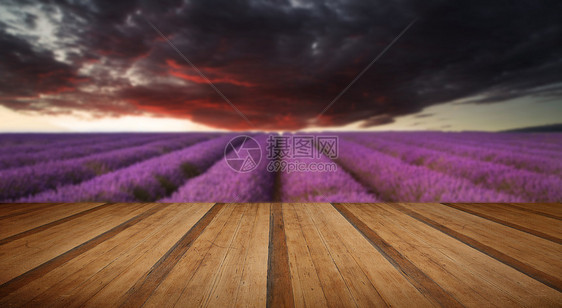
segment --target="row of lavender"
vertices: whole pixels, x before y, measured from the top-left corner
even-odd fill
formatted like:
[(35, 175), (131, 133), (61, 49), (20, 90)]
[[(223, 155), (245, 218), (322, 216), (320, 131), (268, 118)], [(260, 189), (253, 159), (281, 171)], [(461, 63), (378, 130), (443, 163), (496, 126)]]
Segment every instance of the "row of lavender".
[[(91, 152), (85, 156), (68, 159), (58, 159), (54, 157), (44, 162), (15, 168), (0, 170), (0, 200), (7, 201), (16, 201), (21, 198), (31, 197), (36, 194), (50, 190), (60, 190), (65, 186), (84, 182), (109, 172), (123, 168), (144, 160), (162, 155), (168, 152), (180, 149), (206, 139), (213, 137), (213, 135), (203, 134), (183, 134), (168, 136), (162, 140), (145, 141), (140, 145), (131, 146), (102, 152)], [(130, 143), (128, 139), (123, 140), (118, 136), (114, 136), (123, 143)], [(75, 197), (69, 201), (74, 202), (79, 197)], [(135, 138), (144, 138), (140, 136)]]
[(19, 201), (32, 202), (63, 202), (68, 200), (81, 201), (117, 201), (122, 202), (145, 201), (155, 201), (173, 192), (185, 181), (200, 174), (216, 161), (220, 159), (225, 146), (231, 136), (224, 136), (198, 143), (194, 145), (137, 163), (125, 168), (119, 169), (80, 183), (63, 186), (57, 189), (49, 190), (31, 197), (24, 198)]
[[(370, 202), (379, 200), (341, 169), (326, 174), (314, 173), (294, 173), (285, 175), (279, 172), (272, 172), (266, 168), (271, 161), (265, 155), (256, 169), (250, 172), (242, 173), (232, 170), (222, 158), (226, 144), (233, 138), (231, 134), (206, 141), (163, 155), (137, 162), (127, 167), (121, 168), (90, 179), (86, 177), (78, 183), (63, 184), (17, 200), (21, 202), (122, 201), (205, 202), (211, 201), (238, 202), (297, 201), (325, 201), (329, 198), (336, 201), (354, 200), (359, 202)], [(255, 136), (262, 149), (266, 148), (267, 135), (262, 134)], [(314, 162), (331, 162), (325, 156)], [(147, 144), (148, 149), (154, 145)], [(56, 164), (61, 164), (68, 161), (63, 161)]]
[[(440, 151), (427, 149), (420, 146), (408, 145), (406, 141), (388, 141), (396, 137), (383, 134), (340, 134), (340, 155), (335, 169), (325, 172), (310, 171), (302, 172), (280, 168), (289, 164), (327, 164), (331, 162), (327, 157), (308, 159), (284, 159), (275, 163), (278, 180), (268, 177), (263, 163), (251, 176), (232, 173), (224, 162), (218, 162), (209, 173), (185, 185), (182, 191), (163, 201), (209, 201), (213, 200), (254, 201), (270, 200), (292, 202), (349, 202), (404, 201), (427, 202), (435, 201), (452, 202), (493, 202), (562, 201), (560, 177), (549, 172), (543, 173), (527, 170), (536, 168), (542, 160), (539, 156), (536, 161), (523, 161), (524, 155), (514, 155), (505, 150), (491, 151), (487, 145), (488, 156), (464, 157), (465, 153), (455, 154), (454, 142)], [(516, 140), (509, 140), (505, 147), (521, 147)], [(273, 196), (268, 197), (264, 192), (269, 190), (273, 185)], [(488, 162), (490, 156), (498, 159), (499, 163)], [(411, 141), (409, 134), (397, 134)], [(554, 150), (552, 156), (560, 155)], [(521, 166), (514, 162), (525, 162)]]
[[(458, 150), (461, 146), (451, 143), (447, 146), (438, 147), (440, 151), (425, 144), (420, 145), (415, 139), (410, 139), (410, 135), (405, 137), (395, 136), (391, 138), (384, 135), (371, 136), (349, 135), (344, 137), (367, 146), (371, 148), (399, 159), (405, 163), (416, 166), (420, 166), (446, 176), (451, 176), (468, 180), (476, 187), (481, 187), (495, 190), (502, 193), (517, 197), (521, 200), (530, 201), (551, 201), (562, 200), (562, 179), (553, 169), (543, 173), (532, 171), (533, 167), (538, 165), (539, 159), (523, 161), (521, 156), (517, 157), (522, 164), (517, 165), (512, 162), (517, 154), (496, 152), (488, 148), (481, 151), (490, 153), (486, 157), (477, 152), (472, 156)], [(491, 156), (497, 158), (494, 162), (483, 158)], [(436, 145), (438, 141), (433, 141)], [(554, 166), (556, 162), (552, 162)]]
[[(562, 146), (555, 144), (550, 144), (549, 149), (529, 145), (533, 140), (522, 143), (513, 144), (510, 139), (502, 140), (487, 138), (483, 138), (478, 143), (470, 138), (470, 134), (461, 134), (427, 133), (419, 132), (406, 134), (388, 133), (374, 134), (372, 138), (382, 137), (384, 139), (409, 143), (421, 147), (445, 152), (452, 155), (458, 155), (480, 160), (493, 162), (531, 171), (550, 174), (562, 175)], [(538, 150), (542, 151), (540, 153), (532, 152)]]
[[(329, 158), (268, 160), (265, 153), (267, 134), (254, 135), (264, 151), (262, 162), (250, 173), (239, 173), (231, 169), (222, 158), (226, 144), (235, 134), (216, 136), (206, 134), (136, 135), (125, 139), (119, 136), (91, 136), (89, 143), (77, 138), (54, 138), (52, 145), (43, 145), (42, 150), (31, 150), (23, 153), (21, 157), (49, 157), (48, 153), (57, 156), (0, 171), (0, 199), (25, 202), (130, 201), (199, 202), (257, 202), (261, 201), (316, 202), (433, 201), (470, 202), (562, 201), (561, 189), (560, 158), (562, 145), (554, 135), (539, 135), (505, 134), (501, 136), (494, 134), (470, 133), (453, 134), (435, 133), (340, 133), (339, 158), (332, 162)], [(268, 170), (268, 166), (298, 164), (334, 164), (335, 168), (326, 172)], [(16, 148), (37, 148), (39, 141), (35, 140), (31, 144), (21, 143), (1, 146), (0, 153)], [(74, 153), (100, 152), (84, 156), (70, 154), (73, 147), (90, 149), (76, 149)], [(7, 143), (0, 136), (0, 144)]]
[(33, 165), (49, 161), (62, 160), (70, 158), (74, 158), (87, 156), (93, 153), (101, 153), (114, 150), (126, 148), (133, 146), (146, 144), (152, 141), (158, 140), (162, 137), (156, 136), (144, 136), (143, 135), (130, 138), (92, 138), (87, 140), (70, 142), (57, 143), (53, 145), (38, 149), (33, 149), (37, 146), (27, 147), (27, 151), (16, 152), (17, 156), (11, 151), (5, 151), (5, 153), (0, 155), (0, 170), (5, 169), (14, 168)]

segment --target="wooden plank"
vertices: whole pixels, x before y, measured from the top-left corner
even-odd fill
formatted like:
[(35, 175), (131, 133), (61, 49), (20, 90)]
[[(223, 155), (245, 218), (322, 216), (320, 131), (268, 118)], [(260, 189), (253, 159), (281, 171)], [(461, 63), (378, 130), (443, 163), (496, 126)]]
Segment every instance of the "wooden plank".
[[(522, 273), (533, 279), (542, 283), (560, 292), (560, 289), (562, 281), (558, 278), (538, 270), (492, 247), (479, 242), (472, 238), (454, 230), (429, 218), (402, 205), (396, 204), (387, 204), (391, 207), (394, 208), (423, 223), (477, 250)], [(539, 289), (540, 286), (528, 287), (526, 292), (525, 290), (518, 291), (522, 294), (528, 293), (528, 290)], [(516, 280), (521, 285), (522, 278), (518, 277)], [(516, 275), (512, 273), (506, 276)], [(549, 291), (545, 290), (541, 291), (546, 293)], [(532, 282), (526, 281), (525, 282), (530, 284)]]
[(0, 226), (0, 246), (5, 244), (40, 232), (67, 222), (110, 206), (112, 204), (96, 203), (79, 203), (77, 204), (67, 205), (63, 207), (52, 209), (45, 213), (38, 213), (34, 212), (23, 215), (17, 217), (4, 220)]
[(24, 214), (30, 213), (37, 210), (41, 210), (59, 206), (64, 204), (62, 203), (0, 203), (0, 219), (4, 219), (13, 217)]
[(70, 292), (56, 292), (60, 294), (65, 294), (64, 298), (59, 294), (61, 306), (67, 306), (74, 307), (78, 306), (101, 307), (115, 306), (126, 301), (128, 296), (127, 291), (140, 279), (146, 276), (153, 265), (191, 229), (211, 208), (213, 204), (182, 205), (174, 204), (176, 210), (173, 216), (166, 215), (158, 219), (156, 223), (152, 223), (153, 227), (149, 229), (151, 233), (145, 240), (137, 241), (135, 246), (115, 258), (86, 281)]
[(348, 271), (346, 278), (351, 290), (357, 290), (353, 294), (359, 306), (409, 306), (422, 307), (435, 306), (432, 302), (426, 298), (404, 276), (400, 274), (392, 264), (371, 245), (369, 241), (353, 226), (330, 204), (316, 204), (306, 206), (307, 213), (313, 220), (335, 260), (342, 272)]
[(545, 213), (547, 217), (552, 216), (558, 219), (562, 219), (562, 203), (512, 203), (509, 205), (513, 205), (522, 208), (530, 209), (531, 210), (540, 212), (544, 215)]
[[(28, 305), (33, 300), (35, 304), (44, 306), (53, 305), (58, 301), (59, 307), (66, 298), (72, 298), (74, 290), (88, 284), (94, 276), (99, 277), (98, 273), (114, 263), (136, 247), (141, 245), (151, 237), (153, 233), (168, 226), (168, 222), (175, 216), (182, 217), (178, 205), (171, 205), (130, 227), (92, 249), (69, 261), (43, 276), (7, 296), (0, 301), (0, 306), (5, 305), (17, 306)], [(145, 270), (151, 267), (149, 265)]]
[[(38, 205), (35, 203), (1, 203), (0, 201), (0, 219), (5, 215), (10, 213), (11, 211), (16, 210), (22, 210), (28, 208), (36, 207)], [(43, 206), (47, 206), (48, 203), (44, 203)]]
[(257, 212), (253, 231), (249, 239), (249, 246), (245, 257), (243, 270), (234, 302), (236, 307), (262, 307), (266, 305), (267, 301), (267, 280), (268, 258), (269, 229), (270, 219), (270, 204), (256, 204)]
[(65, 203), (45, 204), (32, 204), (23, 208), (19, 208), (17, 213), (0, 218), (0, 238), (4, 238), (51, 222), (105, 204), (106, 203), (87, 203), (75, 203), (69, 204)]
[[(527, 204), (496, 204), (487, 209), (481, 204), (475, 207), (487, 215), (504, 220), (503, 224), (441, 204), (334, 204), (230, 204), (222, 206), (191, 239), (184, 239), (207, 214), (213, 204), (116, 204), (97, 208), (95, 204), (72, 207), (67, 204), (51, 205), (45, 204), (2, 220), (13, 222), (12, 238), (0, 247), (0, 306), (86, 306), (90, 307), (135, 306), (159, 307), (166, 306), (277, 306), (281, 305), (308, 306), (429, 306), (461, 304), (465, 306), (561, 306), (562, 292), (555, 287), (562, 276), (562, 245), (507, 225), (511, 223), (524, 228), (555, 219), (556, 207), (550, 204), (536, 209)], [(561, 239), (557, 225), (550, 229), (544, 226), (531, 229)], [(285, 300), (280, 304), (267, 297), (277, 293)], [(22, 209), (10, 205), (3, 211), (16, 213)], [(281, 283), (273, 283), (275, 277), (282, 277)], [(442, 296), (449, 296), (452, 304), (444, 301)], [(9, 231), (0, 220), (0, 235), (2, 228)], [(376, 244), (366, 235), (375, 236)], [(440, 287), (443, 293), (430, 287)]]
[(548, 240), (562, 245), (562, 222), (558, 220), (522, 211), (513, 207), (499, 207), (495, 204), (466, 204), (458, 203), (452, 204), (448, 203), (444, 203), (445, 205), (495, 222)]
[[(369, 278), (365, 273), (354, 257), (347, 248), (338, 238), (336, 234), (341, 232), (341, 227), (350, 224), (342, 218), (342, 224), (336, 224), (328, 227), (323, 221), (324, 216), (318, 214), (322, 207), (328, 206), (336, 215), (341, 216), (330, 204), (306, 204), (301, 207), (302, 214), (308, 216), (311, 220), (323, 244), (328, 250), (330, 256), (337, 267), (356, 304), (361, 307), (388, 307), (389, 305), (382, 297)], [(430, 305), (426, 300), (425, 305)], [(310, 207), (314, 207), (311, 211)]]
[[(232, 305), (241, 305), (236, 303), (238, 297), (247, 258), (249, 254), (255, 253), (248, 250), (253, 236), (258, 236), (257, 232), (269, 231), (269, 204), (246, 204), (248, 208), (243, 216), (238, 230), (231, 244), (230, 249), (227, 253), (214, 278), (211, 289), (206, 298), (203, 302), (203, 306), (210, 307), (226, 307)], [(261, 272), (255, 272), (257, 276), (265, 277), (259, 285), (258, 283), (252, 293), (248, 292), (246, 298), (239, 298), (248, 305), (256, 307), (263, 307), (267, 302), (267, 249), (265, 255), (262, 255), (261, 264), (256, 264), (261, 270)], [(263, 234), (261, 243), (262, 249), (268, 247), (268, 242), (267, 233)], [(258, 217), (258, 210), (259, 206), (267, 211), (262, 211), (262, 216)], [(257, 220), (261, 217), (261, 221)]]
[[(64, 253), (102, 233), (107, 231), (114, 227), (154, 206), (154, 204), (119, 204), (114, 206), (97, 211), (62, 224), (5, 244), (1, 246), (0, 255), (0, 283), (4, 283), (9, 280)], [(72, 234), (67, 230), (73, 230)]]
[(271, 205), (269, 236), (269, 243), (267, 281), (267, 307), (294, 307), (293, 293), (289, 267), (289, 262), (282, 205), (277, 202)]
[[(150, 251), (158, 251), (159, 248), (164, 250), (157, 258), (161, 257), (174, 243), (167, 242), (169, 237), (175, 238), (173, 223), (179, 219), (188, 219), (193, 210), (182, 211), (182, 207), (176, 204), (171, 205), (130, 227), (92, 249), (60, 266), (47, 274), (14, 292), (0, 301), (0, 306), (8, 303), (13, 306), (29, 305), (32, 301), (34, 305), (49, 306), (66, 306), (71, 305), (82, 306), (85, 298), (91, 297), (94, 292), (102, 293), (99, 289), (120, 273), (120, 266), (135, 273), (133, 266), (137, 259), (144, 255), (140, 251), (140, 247), (144, 247), (149, 241)], [(160, 233), (165, 239), (151, 242), (152, 238), (157, 238)], [(130, 287), (135, 280), (124, 282)], [(151, 265), (144, 267), (145, 272)], [(169, 245), (162, 249), (160, 245)], [(121, 294), (126, 292), (128, 288), (123, 290)], [(130, 255), (133, 251), (136, 255)], [(176, 237), (181, 237), (182, 233)]]
[[(115, 206), (111, 209), (117, 211), (107, 211), (109, 215), (100, 215), (92, 217), (85, 216), (73, 221), (78, 223), (77, 227), (81, 227), (87, 231), (80, 233), (76, 232), (68, 233), (69, 229), (59, 228), (65, 225), (58, 226), (27, 238), (25, 243), (18, 243), (20, 240), (4, 245), (2, 250), (11, 251), (9, 255), (2, 253), (0, 263), (3, 283), (0, 287), (0, 299), (20, 288), (45, 275), (63, 264), (88, 251), (149, 216), (166, 207), (166, 204), (134, 204), (130, 206)], [(42, 237), (41, 233), (48, 233), (54, 238)], [(85, 218), (91, 221), (80, 221)], [(29, 246), (29, 242), (33, 242), (33, 246)], [(66, 247), (73, 247), (69, 251)], [(97, 221), (94, 217), (102, 219)], [(39, 251), (34, 249), (39, 246)], [(16, 247), (8, 247), (12, 244)]]
[(309, 249), (305, 241), (302, 229), (297, 218), (293, 204), (283, 204), (282, 206), (289, 262), (289, 266), (295, 306), (299, 307), (328, 306), (326, 298)]
[(349, 205), (339, 204), (332, 204), (358, 231), (362, 233), (367, 240), (400, 272), (403, 273), (405, 278), (432, 302), (437, 306), (456, 307), (463, 307), (460, 303), (437, 283), (429, 277), (408, 259), (401, 254), (392, 244), (386, 241), (375, 231), (359, 218), (349, 209)]
[[(167, 229), (152, 236), (146, 241), (122, 257), (119, 263), (116, 263), (114, 271), (121, 272), (115, 278), (107, 277), (104, 281), (112, 280), (83, 305), (89, 307), (111, 306), (113, 302), (115, 305), (123, 303), (127, 300), (127, 292), (134, 284), (138, 280), (145, 277), (155, 263), (172, 247), (178, 242), (183, 235), (187, 232), (211, 209), (214, 204), (209, 203), (205, 204), (180, 204), (181, 212), (168, 225)], [(106, 272), (113, 271), (109, 268)]]
[(514, 207), (519, 209), (525, 211), (551, 218), (555, 219), (562, 220), (562, 206), (558, 204), (559, 205), (551, 204), (539, 204), (541, 203), (533, 204), (529, 204), (511, 203), (509, 204), (503, 204), (501, 205)]
[(440, 286), (464, 305), (475, 306), (550, 306), (560, 299), (560, 293), (466, 245), (459, 241), (393, 208), (393, 204), (383, 204), (376, 206), (350, 206), (351, 210), (389, 243)]
[[(293, 212), (293, 216), (287, 215), (287, 219), (294, 219), (296, 224), (300, 227), (302, 238), (300, 239), (308, 247), (309, 253), (325, 297), (326, 302), (328, 306), (353, 306), (357, 305), (354, 296), (334, 259), (310, 217), (303, 211), (304, 204), (292, 204), (287, 206), (286, 211), (284, 205), (284, 215), (288, 212)], [(305, 299), (305, 302), (308, 306), (310, 302)], [(312, 301), (311, 305), (318, 305)], [(301, 283), (302, 287), (307, 287)]]
[(464, 235), (488, 247), (492, 247), (498, 251), (534, 268), (537, 271), (556, 277), (562, 277), (562, 245), (557, 244), (505, 226), (471, 214), (459, 211), (455, 209), (439, 204), (428, 204), (418, 203), (407, 208), (416, 212), (433, 221), (442, 225), (446, 225), (449, 229)]
[[(219, 237), (225, 237), (232, 236), (233, 230), (227, 230), (226, 226), (228, 222), (234, 220), (237, 216), (240, 217), (240, 207), (228, 205), (223, 207), (223, 208), (209, 224), (204, 231), (193, 243), (176, 265), (156, 288), (152, 294), (146, 301), (143, 307), (165, 307), (174, 306), (178, 301), (180, 297), (185, 290), (186, 286), (193, 278), (195, 273), (200, 267), (202, 263), (208, 263), (209, 254), (212, 248), (224, 248), (224, 246), (220, 247), (217, 246), (219, 241), (224, 241), (224, 239), (219, 240)], [(192, 290), (187, 290), (191, 295), (203, 297), (203, 295)], [(238, 211), (233, 211), (238, 208)]]
[(135, 283), (127, 292), (122, 306), (133, 307), (141, 306), (167, 276), (174, 267), (182, 258), (193, 243), (207, 227), (224, 207), (223, 203), (217, 203), (171, 248), (156, 262), (146, 274), (135, 282)]
[(191, 279), (185, 283), (185, 287), (177, 301), (176, 306), (185, 307), (194, 307), (207, 306), (207, 302), (222, 268), (227, 257), (234, 249), (234, 243), (242, 230), (248, 226), (243, 226), (243, 221), (250, 206), (247, 204), (232, 204), (229, 206), (234, 207), (234, 214), (226, 224), (224, 228), (215, 240), (203, 262), (198, 266)]

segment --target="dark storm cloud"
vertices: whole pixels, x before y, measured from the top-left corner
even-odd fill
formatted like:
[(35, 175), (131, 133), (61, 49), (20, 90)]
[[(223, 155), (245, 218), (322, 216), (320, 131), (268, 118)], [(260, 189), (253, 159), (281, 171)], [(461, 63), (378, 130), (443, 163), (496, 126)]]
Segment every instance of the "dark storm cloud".
[[(284, 1), (194, 0), (188, 1), (91, 1), (78, 4), (73, 1), (30, 1), (27, 7), (36, 8), (58, 26), (54, 34), (60, 50), (66, 51), (66, 61), (57, 61), (53, 53), (22, 36), (9, 34), (11, 25), (3, 24), (0, 30), (1, 103), (9, 108), (27, 110), (62, 111), (75, 108), (114, 115), (147, 112), (157, 116), (178, 117), (217, 127), (246, 129), (245, 122), (146, 23), (143, 16), (156, 25), (259, 129), (298, 129), (309, 125), (336, 126), (364, 120), (363, 127), (392, 123), (396, 116), (416, 113), (428, 106), (471, 97), (470, 103), (488, 104), (524, 96), (559, 97), (562, 92), (562, 48), (561, 1), (555, 1), (378, 1)], [(417, 23), (315, 123), (313, 118), (415, 17)], [(21, 12), (22, 24), (31, 29), (38, 27), (37, 15)], [(47, 98), (37, 98), (41, 94), (50, 94)], [(12, 3), (12, 8), (24, 3)]]
[(77, 82), (83, 81), (74, 74), (75, 69), (72, 66), (56, 61), (52, 53), (47, 51), (36, 50), (26, 41), (2, 31), (2, 26), (0, 23), (0, 92), (2, 101), (12, 99), (15, 97), (34, 97), (41, 93), (55, 93), (61, 91), (65, 91), (74, 88)]

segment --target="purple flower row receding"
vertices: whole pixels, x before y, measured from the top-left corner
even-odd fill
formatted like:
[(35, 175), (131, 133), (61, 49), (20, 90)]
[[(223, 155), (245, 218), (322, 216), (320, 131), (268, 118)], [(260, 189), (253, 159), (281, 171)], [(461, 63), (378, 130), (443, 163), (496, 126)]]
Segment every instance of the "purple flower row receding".
[[(458, 142), (473, 142), (482, 143), (482, 142), (505, 145), (523, 149), (536, 149), (558, 151), (562, 150), (562, 142), (561, 144), (562, 133), (501, 133), (479, 132), (446, 132), (448, 133), (431, 131), (427, 132), (409, 132), (406, 134), (413, 136), (420, 136), (431, 140), (435, 138), (442, 139), (447, 138), (451, 141)], [(390, 132), (387, 134), (404, 134)]]
[(360, 179), (364, 183), (374, 190), (378, 198), (386, 202), (514, 202), (521, 201), (522, 198), (480, 187), (465, 179), (454, 177), (437, 172), (421, 166), (409, 165), (396, 158), (356, 143), (340, 139), (340, 152), (337, 161), (340, 165)]
[(441, 132), (423, 131), (421, 132), (391, 132), (361, 133), (357, 132), (351, 133), (341, 133), (350, 136), (362, 136), (376, 138), (385, 138), (390, 140), (401, 141), (411, 140), (432, 142), (439, 141), (450, 143), (457, 145), (471, 146), (481, 148), (484, 143), (495, 150), (502, 152), (515, 152), (525, 154), (536, 155), (554, 158), (562, 157), (562, 133), (557, 134), (551, 133), (551, 137), (547, 139), (549, 142), (530, 139), (526, 134), (511, 134), (489, 133), (460, 132), (456, 133), (452, 132)]
[(232, 170), (224, 159), (217, 161), (207, 172), (188, 181), (173, 194), (169, 197), (161, 200), (161, 202), (265, 202), (272, 201), (274, 181), (274, 173), (268, 172), (267, 165), (269, 161), (266, 156), (267, 135), (261, 134), (255, 137), (262, 150), (262, 158), (256, 169), (252, 171), (243, 173)]
[(487, 142), (483, 141), (479, 146), (464, 145), (460, 142), (455, 142), (451, 140), (441, 140), (440, 135), (430, 138), (424, 137), (423, 133), (418, 133), (400, 134), (397, 133), (393, 134), (381, 134), (380, 137), (385, 137), (391, 140), (408, 143), (430, 149), (442, 151), (449, 154), (463, 156), (484, 161), (489, 161), (514, 167), (520, 169), (524, 169), (536, 172), (562, 176), (562, 160), (541, 156), (525, 154), (519, 153), (515, 151), (504, 151), (495, 149), (495, 144), (492, 142)]
[[(477, 136), (472, 137), (473, 134), (467, 133), (437, 133), (414, 133), (420, 138), (424, 138), (427, 140), (440, 140), (453, 143), (476, 147), (480, 147), (485, 144), (496, 150), (506, 152), (512, 152), (556, 159), (562, 159), (562, 147), (558, 144), (532, 142), (526, 138), (522, 138), (521, 134), (516, 134), (516, 136), (500, 134), (494, 138), (486, 138), (482, 135), (480, 140)], [(558, 136), (558, 143), (562, 143), (562, 134), (553, 134)]]
[(94, 178), (76, 185), (68, 185), (57, 189), (44, 192), (31, 197), (23, 198), (19, 202), (56, 202), (105, 201), (116, 202), (155, 201), (171, 193), (186, 180), (205, 171), (216, 161), (222, 158), (225, 146), (232, 136), (228, 135), (197, 143), (189, 147), (140, 162), (132, 165)]
[(439, 172), (468, 179), (474, 184), (503, 191), (510, 194), (521, 197), (526, 202), (551, 202), (562, 200), (562, 181), (558, 176), (543, 174), (485, 161), (476, 160), (465, 157), (452, 155), (442, 152), (419, 147), (392, 141), (363, 137), (354, 138), (357, 142), (398, 158), (407, 163), (426, 167)]
[[(275, 173), (267, 170), (267, 134), (256, 135), (262, 149), (262, 159), (257, 169), (246, 173), (237, 172), (231, 169), (223, 158), (226, 143), (238, 134), (121, 134), (0, 134), (0, 166), (23, 164), (29, 165), (0, 170), (0, 200), (30, 202), (126, 201), (209, 202), (258, 202), (283, 201), (306, 202), (371, 202), (375, 201), (420, 202), (532, 202), (539, 201), (562, 202), (562, 145), (561, 134), (526, 134), (411, 132), (355, 133), (340, 133), (339, 156), (335, 172), (296, 171)], [(330, 159), (324, 156), (316, 159), (286, 159), (283, 163), (331, 164)], [(227, 156), (237, 153), (230, 151)]]
[(110, 139), (94, 140), (97, 138), (93, 138), (88, 143), (80, 146), (69, 146), (59, 145), (49, 150), (29, 153), (12, 153), (0, 155), (0, 169), (5, 169), (25, 166), (45, 162), (86, 156), (88, 155), (140, 145), (156, 140), (161, 139), (161, 137), (152, 135), (147, 136), (141, 135), (130, 138), (115, 138), (116, 136)]
[[(336, 169), (334, 170), (323, 167), (323, 171), (282, 171), (280, 177), (281, 202), (374, 202), (378, 201), (376, 197), (368, 192), (366, 188), (356, 181), (346, 172), (340, 167), (336, 165)], [(299, 158), (285, 159), (279, 163), (286, 166), (298, 164), (302, 166), (319, 165), (328, 166), (335, 163), (323, 155), (319, 158)]]
[(81, 158), (47, 162), (25, 167), (0, 170), (0, 200), (9, 201), (41, 192), (46, 190), (53, 189), (69, 184), (75, 184), (132, 164), (136, 162), (160, 155), (189, 145), (208, 138), (206, 134), (193, 134), (191, 135), (182, 135), (165, 140), (157, 141), (134, 147), (101, 153)]
[(10, 154), (12, 155), (17, 154), (19, 155), (37, 153), (43, 152), (59, 148), (75, 147), (113, 140), (117, 140), (126, 138), (125, 134), (10, 134), (0, 136), (0, 155)]

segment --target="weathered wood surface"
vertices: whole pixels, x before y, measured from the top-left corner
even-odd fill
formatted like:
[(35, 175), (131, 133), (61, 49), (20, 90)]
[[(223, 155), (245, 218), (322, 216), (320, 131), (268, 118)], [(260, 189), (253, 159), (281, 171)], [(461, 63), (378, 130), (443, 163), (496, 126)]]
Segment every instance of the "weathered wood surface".
[(494, 306), (505, 307), (529, 306), (562, 307), (562, 204), (384, 204), (280, 204), (144, 203), (130, 204), (78, 203), (74, 204), (0, 204), (0, 307), (36, 306), (141, 307), (199, 306), (220, 307), (313, 307), (317, 306), (366, 307)]

